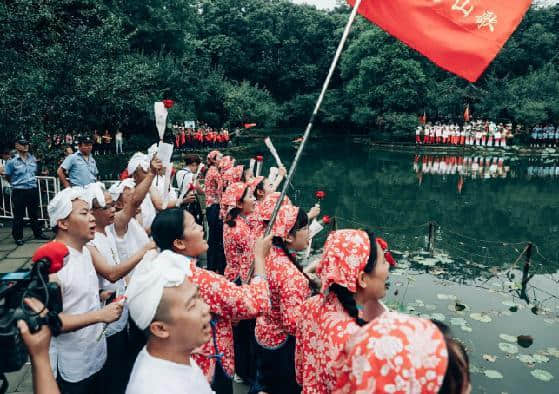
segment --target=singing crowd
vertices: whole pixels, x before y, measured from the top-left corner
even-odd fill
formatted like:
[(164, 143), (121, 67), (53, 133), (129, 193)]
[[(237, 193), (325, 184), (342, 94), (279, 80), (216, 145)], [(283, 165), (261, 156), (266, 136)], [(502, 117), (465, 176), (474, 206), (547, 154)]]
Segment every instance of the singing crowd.
[[(332, 230), (325, 242), (322, 255), (316, 262), (303, 266), (299, 252), (307, 250), (310, 240), (309, 228), (314, 228), (321, 209), (316, 205), (307, 213), (286, 196), (281, 202), (269, 236), (264, 236), (280, 194), (277, 190), (286, 175), (285, 168), (271, 167), (267, 177), (256, 174), (252, 166), (239, 164), (233, 157), (211, 150), (202, 172), (200, 156), (187, 154), (183, 168), (176, 173), (176, 191), (168, 186), (162, 161), (152, 153), (134, 153), (127, 166), (128, 177), (107, 189), (91, 175), (89, 183), (76, 187), (71, 179), (49, 204), (48, 212), (55, 239), (36, 250), (34, 261), (47, 256), (51, 261), (51, 278), (61, 285), (63, 302), (62, 333), (51, 341), (49, 354), (53, 375), (46, 374), (37, 391), (53, 388), (63, 393), (232, 393), (234, 377), (242, 379), (254, 393), (470, 393), (469, 360), (464, 348), (443, 324), (389, 310), (382, 303), (391, 266), (396, 264), (381, 234), (359, 229)], [(204, 215), (208, 225), (207, 242), (204, 230)], [(83, 172), (91, 169), (84, 159)], [(205, 198), (205, 210), (200, 199)]]
[(443, 124), (439, 122), (432, 124), (419, 125), (416, 129), (415, 136), (415, 142), (419, 145), (428, 145), (439, 144), (460, 146), (507, 147), (513, 137), (513, 127), (511, 123), (504, 124), (491, 121), (475, 120), (477, 121), (466, 122), (461, 126), (454, 124)]

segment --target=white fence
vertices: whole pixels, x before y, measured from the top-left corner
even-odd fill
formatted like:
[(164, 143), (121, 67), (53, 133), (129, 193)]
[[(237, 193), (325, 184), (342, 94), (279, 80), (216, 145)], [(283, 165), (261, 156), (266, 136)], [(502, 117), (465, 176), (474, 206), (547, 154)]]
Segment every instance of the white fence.
[[(48, 224), (48, 215), (47, 208), (48, 204), (60, 190), (59, 178), (48, 176), (37, 176), (38, 182), (39, 204), (39, 211), (38, 216), (39, 220), (44, 221), (46, 227)], [(0, 178), (1, 191), (0, 204), (0, 218), (9, 219), (13, 219), (13, 208), (11, 192), (11, 187), (5, 179)], [(26, 213), (25, 219), (29, 219), (27, 212)]]

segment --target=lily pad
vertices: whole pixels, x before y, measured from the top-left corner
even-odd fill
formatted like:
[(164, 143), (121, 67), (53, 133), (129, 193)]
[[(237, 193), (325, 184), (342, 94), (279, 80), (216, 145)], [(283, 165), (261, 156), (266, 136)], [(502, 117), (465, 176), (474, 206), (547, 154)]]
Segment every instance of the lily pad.
[(463, 318), (460, 317), (458, 318), (455, 317), (450, 319), (450, 324), (456, 326), (462, 326), (467, 324), (467, 321)]
[(438, 260), (439, 259), (431, 258), (425, 258), (420, 260), (416, 259), (416, 262), (421, 265), (429, 267), (433, 267), (437, 264)]
[(443, 314), (439, 313), (433, 313), (432, 315), (431, 313), (431, 318), (442, 322), (443, 320), (444, 322), (446, 318)]
[(488, 323), (492, 321), (492, 318), (488, 315), (484, 313), (471, 313), (470, 316), (471, 319), (479, 321), (483, 323)]
[(517, 337), (516, 341), (521, 347), (526, 348), (530, 347), (533, 343), (533, 339), (531, 336), (525, 335), (521, 335)]
[(430, 320), (431, 318), (431, 316), (429, 314), (423, 313), (419, 315), (419, 317), (425, 319)]
[(530, 355), (522, 354), (521, 354), (517, 356), (517, 359), (522, 362), (528, 364), (532, 364), (532, 365), (536, 363), (535, 359)]
[(444, 294), (437, 294), (437, 298), (440, 300), (455, 300), (458, 298), (454, 295)]
[(461, 328), (463, 331), (467, 332), (471, 332), (473, 331), (471, 327), (466, 325), (462, 325)]
[(504, 300), (506, 301), (502, 301), (502, 304), (509, 307), (517, 306), (518, 305), (514, 302), (509, 300)]
[(534, 361), (538, 363), (545, 363), (549, 362), (549, 358), (546, 356), (539, 354), (535, 354), (533, 357)]
[(517, 337), (512, 336), (507, 334), (500, 334), (499, 337), (500, 338), (505, 341), (513, 343), (516, 343), (517, 341)]
[(517, 346), (513, 344), (509, 343), (504, 343), (502, 342), (498, 344), (499, 349), (504, 352), (511, 354), (517, 354), (519, 350)]
[(494, 370), (485, 370), (484, 373), (485, 376), (490, 379), (503, 379), (503, 375), (498, 371)]
[(426, 304), (424, 307), (426, 310), (433, 311), (437, 309), (436, 305), (430, 304)]
[(497, 356), (487, 354), (483, 354), (483, 359), (489, 362), (494, 363), (496, 361), (497, 357)]
[(537, 379), (545, 382), (549, 382), (550, 381), (554, 378), (552, 374), (547, 371), (538, 369), (534, 369), (536, 370), (531, 371), (532, 376)]
[(559, 349), (558, 349), (554, 347), (548, 347), (546, 350), (548, 354), (556, 358), (559, 358)]

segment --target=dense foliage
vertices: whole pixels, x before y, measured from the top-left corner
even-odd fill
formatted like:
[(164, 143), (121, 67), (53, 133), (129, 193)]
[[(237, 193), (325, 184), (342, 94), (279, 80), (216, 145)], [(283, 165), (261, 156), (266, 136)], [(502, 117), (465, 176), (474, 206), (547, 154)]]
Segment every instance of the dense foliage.
[[(30, 132), (77, 131), (121, 127), (134, 133), (154, 133), (152, 109), (154, 101), (169, 97), (176, 101), (170, 120), (202, 119), (214, 126), (235, 126), (248, 121), (264, 126), (300, 127), (307, 121), (347, 19), (348, 8), (343, 5), (329, 12), (280, 0), (5, 0), (0, 5), (0, 126), (4, 142), (20, 131)], [(559, 117), (559, 5), (549, 8), (531, 9), (517, 31), (479, 82), (473, 85), (442, 70), (362, 18), (358, 18), (324, 104), (319, 120), (321, 127), (409, 132), (417, 121), (417, 116), (425, 110), (429, 119), (459, 118), (466, 103), (470, 103), (474, 115), (526, 124), (557, 121)]]

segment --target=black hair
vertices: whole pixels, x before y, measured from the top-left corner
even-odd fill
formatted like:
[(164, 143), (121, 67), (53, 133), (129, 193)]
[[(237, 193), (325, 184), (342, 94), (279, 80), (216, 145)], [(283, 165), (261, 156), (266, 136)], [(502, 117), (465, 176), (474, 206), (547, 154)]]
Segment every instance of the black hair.
[[(231, 209), (229, 213), (227, 215), (225, 219), (225, 223), (230, 227), (235, 227), (236, 223), (235, 224), (236, 219), (241, 212), (243, 212), (241, 208), (236, 207), (232, 209)], [(250, 189), (247, 185), (239, 201), (243, 201), (246, 197)]]
[(200, 157), (196, 154), (188, 154), (184, 156), (185, 162), (185, 166), (195, 163), (198, 165), (202, 162), (201, 161)]
[[(358, 316), (358, 311), (356, 302), (354, 297), (354, 293), (350, 292), (347, 288), (335, 283), (329, 287), (329, 290), (335, 294), (346, 312), (355, 319), (357, 324), (361, 326), (365, 325), (367, 322)], [(377, 247), (376, 238), (372, 232), (368, 232), (370, 247), (370, 252), (368, 260), (363, 270), (366, 273), (372, 273), (376, 265)]]
[(442, 333), (444, 337), (447, 349), (448, 357), (448, 364), (441, 388), (439, 390), (438, 394), (451, 394), (463, 392), (465, 385), (469, 384), (470, 380), (469, 363), (469, 358), (463, 345), (452, 337), (449, 327), (445, 324), (437, 320), (433, 319), (431, 321), (435, 324)]
[(178, 206), (173, 208), (169, 208), (159, 212), (153, 221), (151, 227), (151, 234), (156, 244), (162, 251), (167, 250), (172, 250), (172, 247), (175, 240), (183, 238), (184, 228), (183, 230), (184, 216), (184, 210)]
[[(274, 236), (272, 240), (273, 245), (280, 248), (294, 265), (305, 277), (308, 281), (310, 289), (314, 293), (318, 293), (319, 289), (318, 287), (309, 277), (303, 270), (302, 266), (297, 262), (295, 257), (290, 253), (286, 243), (281, 237)], [(309, 221), (306, 213), (303, 209), (299, 208), (295, 224), (293, 226), (288, 233), (295, 236), (296, 232), (307, 226)]]

